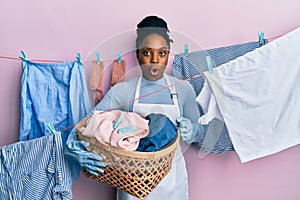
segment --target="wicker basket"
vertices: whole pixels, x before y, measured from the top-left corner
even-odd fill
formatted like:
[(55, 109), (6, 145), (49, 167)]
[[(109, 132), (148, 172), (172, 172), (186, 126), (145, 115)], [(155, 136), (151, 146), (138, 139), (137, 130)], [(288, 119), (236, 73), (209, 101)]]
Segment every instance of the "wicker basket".
[(102, 174), (100, 173), (96, 176), (83, 169), (83, 173), (85, 176), (109, 185), (126, 192), (138, 198), (143, 198), (150, 194), (150, 193), (169, 172), (171, 168), (174, 155), (180, 138), (179, 133), (177, 136), (168, 146), (158, 151), (152, 152), (148, 152), (128, 151), (117, 148), (103, 142), (100, 142), (94, 138), (83, 136), (80, 128), (85, 126), (87, 119), (84, 119), (78, 123), (76, 127), (78, 134), (79, 140), (84, 140), (90, 142), (88, 149), (90, 151), (98, 154), (102, 156), (107, 164), (107, 165), (104, 169), (105, 172)]

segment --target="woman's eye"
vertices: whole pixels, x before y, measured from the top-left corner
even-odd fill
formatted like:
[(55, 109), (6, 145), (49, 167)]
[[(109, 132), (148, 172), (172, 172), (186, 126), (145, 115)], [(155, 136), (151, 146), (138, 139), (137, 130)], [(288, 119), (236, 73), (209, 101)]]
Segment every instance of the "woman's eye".
[(145, 56), (150, 56), (150, 52), (148, 51), (144, 51), (143, 54)]
[(167, 53), (163, 51), (158, 54), (161, 56), (165, 56), (166, 54)]

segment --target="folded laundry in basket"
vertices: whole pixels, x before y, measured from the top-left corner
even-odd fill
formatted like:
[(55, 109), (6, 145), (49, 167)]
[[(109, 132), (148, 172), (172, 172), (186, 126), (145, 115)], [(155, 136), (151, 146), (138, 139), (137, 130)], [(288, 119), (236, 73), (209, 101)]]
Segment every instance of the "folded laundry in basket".
[(148, 115), (147, 115), (145, 119), (149, 120), (149, 132), (148, 136), (141, 139), (137, 151), (146, 152), (151, 152), (156, 151), (161, 149), (171, 142), (176, 137), (177, 133), (177, 129), (173, 123), (172, 123), (168, 117), (162, 114), (156, 114), (152, 113)]
[(148, 121), (136, 113), (117, 110), (114, 110), (109, 112), (103, 112), (95, 111), (92, 115), (87, 124), (87, 125), (82, 134), (89, 137), (94, 137), (99, 141), (105, 142), (111, 145), (122, 149), (131, 150), (136, 150), (139, 144), (140, 139), (148, 135), (149, 131), (148, 125)]

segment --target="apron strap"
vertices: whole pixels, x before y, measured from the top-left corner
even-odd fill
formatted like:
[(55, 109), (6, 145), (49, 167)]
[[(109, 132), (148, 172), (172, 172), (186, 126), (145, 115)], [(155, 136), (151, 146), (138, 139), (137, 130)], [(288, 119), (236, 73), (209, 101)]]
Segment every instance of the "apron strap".
[[(168, 88), (171, 94), (171, 99), (172, 97), (173, 103), (174, 105), (178, 106), (178, 95), (176, 91), (175, 85), (172, 83), (171, 82), (171, 81), (168, 75), (164, 75), (164, 77), (166, 81)], [(136, 89), (135, 93), (134, 100), (140, 97), (140, 95), (141, 81), (142, 77), (140, 77), (137, 82)], [(135, 107), (135, 100), (133, 103), (133, 107)], [(137, 99), (136, 101), (138, 101)]]
[(173, 104), (178, 107), (179, 110), (178, 101), (178, 95), (176, 91), (175, 85), (172, 83), (171, 82), (171, 81), (168, 75), (166, 75), (164, 76), (167, 83), (167, 85), (170, 91), (172, 100), (173, 100)]
[(141, 78), (140, 76), (137, 82), (135, 94), (133, 101), (134, 99), (133, 104), (133, 111), (135, 111), (136, 105), (137, 102), (135, 102), (139, 100), (136, 98), (139, 98), (140, 94), (140, 88), (142, 76)]

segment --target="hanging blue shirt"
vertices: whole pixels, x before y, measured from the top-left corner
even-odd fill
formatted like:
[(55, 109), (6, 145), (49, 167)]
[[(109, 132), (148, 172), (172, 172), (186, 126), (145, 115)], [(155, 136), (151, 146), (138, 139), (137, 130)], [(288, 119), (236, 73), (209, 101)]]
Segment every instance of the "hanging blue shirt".
[(6, 146), (0, 148), (0, 199), (20, 199), (29, 200), (33, 199), (40, 200), (50, 199), (59, 200), (65, 200), (72, 199), (72, 185), (74, 181), (70, 167), (68, 162), (64, 159), (62, 142), (60, 131), (53, 136), (51, 135), (28, 141), (23, 141)]
[[(21, 87), (21, 100), (20, 131), (19, 140), (24, 141), (37, 138), (46, 135), (50, 134), (46, 126), (50, 120), (52, 122), (56, 130), (61, 130), (66, 128), (73, 124), (77, 123), (89, 113), (91, 112), (91, 107), (86, 85), (86, 81), (84, 69), (82, 63), (77, 61), (73, 62), (43, 63), (39, 63), (23, 60), (22, 65), (23, 69)], [(69, 129), (63, 132), (63, 143), (65, 142), (71, 129)]]

